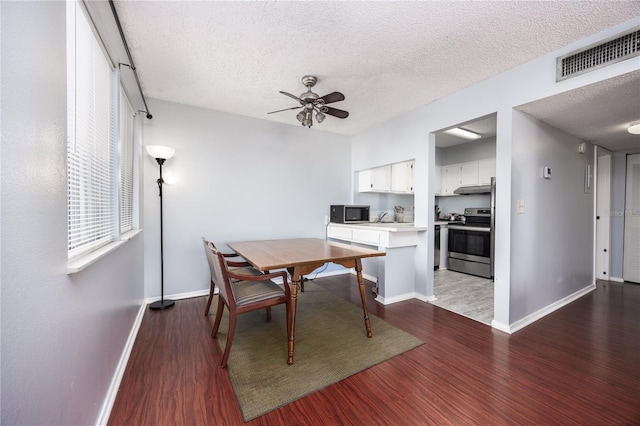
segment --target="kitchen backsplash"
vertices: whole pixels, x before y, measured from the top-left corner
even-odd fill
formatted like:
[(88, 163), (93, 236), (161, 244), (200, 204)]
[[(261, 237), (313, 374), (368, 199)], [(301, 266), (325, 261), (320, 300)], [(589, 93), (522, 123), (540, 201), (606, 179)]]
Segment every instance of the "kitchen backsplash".
[(447, 214), (456, 213), (463, 214), (466, 207), (490, 207), (490, 195), (486, 194), (475, 194), (473, 195), (449, 196), (444, 196), (436, 197), (435, 203), (439, 208), (441, 217)]
[(396, 206), (404, 206), (404, 222), (414, 222), (414, 194), (388, 194), (359, 192), (354, 195), (354, 204), (359, 205), (370, 205), (370, 215), (371, 221), (376, 221), (381, 213), (387, 213), (382, 221), (389, 222), (394, 221), (394, 212)]

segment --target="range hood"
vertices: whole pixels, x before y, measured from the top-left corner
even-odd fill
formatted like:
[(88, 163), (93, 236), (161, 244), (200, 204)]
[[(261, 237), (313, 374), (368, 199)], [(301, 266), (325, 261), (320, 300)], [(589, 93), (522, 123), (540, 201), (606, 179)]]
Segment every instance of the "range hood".
[(454, 194), (464, 195), (479, 194), (491, 194), (491, 185), (474, 185), (472, 186), (463, 186), (458, 188), (454, 190)]

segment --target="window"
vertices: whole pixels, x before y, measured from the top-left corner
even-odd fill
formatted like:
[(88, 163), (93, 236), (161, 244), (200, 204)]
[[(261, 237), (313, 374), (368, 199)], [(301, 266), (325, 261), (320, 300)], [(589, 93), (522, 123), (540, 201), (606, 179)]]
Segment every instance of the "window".
[(67, 14), (68, 101), (67, 158), (68, 188), (68, 260), (74, 260), (94, 252), (98, 249), (120, 239), (120, 235), (133, 229), (135, 160), (134, 155), (134, 112), (118, 82), (118, 76), (95, 34), (91, 23), (80, 2), (67, 2)]
[(120, 214), (120, 234), (133, 230), (133, 207), (134, 185), (134, 121), (135, 113), (126, 96), (124, 90), (120, 86), (119, 109), (120, 116), (119, 125), (119, 141), (118, 145), (119, 153), (119, 168)]

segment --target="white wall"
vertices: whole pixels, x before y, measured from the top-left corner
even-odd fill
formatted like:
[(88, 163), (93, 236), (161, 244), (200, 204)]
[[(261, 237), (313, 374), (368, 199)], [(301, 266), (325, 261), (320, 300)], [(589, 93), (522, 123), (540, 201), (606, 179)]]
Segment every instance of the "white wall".
[(111, 254), (79, 273), (69, 276), (65, 275), (67, 247), (65, 2), (3, 2), (1, 6), (2, 63), (1, 230), (1, 372), (1, 423), (9, 425), (90, 425), (96, 421), (143, 297), (142, 234), (133, 239)]
[(443, 148), (437, 148), (439, 162), (435, 163), (442, 166), (491, 158), (495, 158), (496, 154), (496, 138), (494, 137), (488, 138)]
[[(579, 154), (578, 145), (583, 141), (521, 112), (514, 111), (513, 131), (512, 184), (512, 200), (524, 200), (526, 210), (522, 214), (512, 211), (511, 222), (511, 252), (510, 319), (514, 322), (586, 287), (593, 284), (593, 255), (594, 193), (585, 193), (585, 161), (593, 162), (593, 150), (586, 154)], [(552, 178), (547, 180), (542, 177), (542, 169), (545, 165), (552, 168)]]
[[(626, 22), (584, 39), (436, 101), (354, 136), (352, 148), (353, 170), (359, 170), (408, 158), (415, 158), (415, 223), (426, 227), (433, 223), (434, 197), (433, 182), (436, 153), (434, 132), (492, 114), (497, 114), (496, 156), (496, 214), (499, 219), (499, 225), (496, 230), (495, 293), (494, 324), (500, 328), (508, 328), (509, 324), (521, 319), (527, 309), (519, 310), (520, 304), (516, 304), (517, 314), (511, 315), (510, 291), (511, 269), (519, 266), (511, 260), (511, 227), (512, 213), (515, 207), (512, 198), (512, 173), (517, 170), (512, 162), (512, 142), (517, 130), (512, 128), (512, 109), (520, 105), (630, 72), (638, 70), (638, 61), (627, 60), (557, 83), (555, 79), (556, 61), (557, 57), (637, 26), (637, 17)], [(416, 291), (429, 298), (433, 293), (432, 263), (433, 259), (432, 234), (429, 227), (416, 252)], [(518, 286), (534, 289), (538, 284), (533, 278), (527, 278)], [(537, 241), (531, 250), (545, 250), (544, 245)], [(542, 295), (533, 305), (548, 297)], [(558, 295), (559, 291), (553, 290), (553, 295)]]
[[(227, 242), (245, 240), (308, 237), (325, 238), (325, 219), (331, 204), (342, 204), (351, 202), (351, 155), (349, 138), (322, 131), (319, 123), (311, 129), (277, 123), (151, 99), (149, 107), (154, 119), (145, 121), (144, 136), (145, 144), (167, 145), (176, 148), (175, 156), (165, 163), (162, 173), (173, 173), (177, 184), (163, 188), (164, 229), (165, 296), (209, 289), (209, 272), (201, 240), (202, 235), (211, 239), (222, 249)], [(146, 236), (145, 241), (145, 293), (148, 297), (160, 295), (159, 234), (159, 200), (156, 182), (159, 172), (157, 162), (147, 155), (144, 161), (145, 209)]]

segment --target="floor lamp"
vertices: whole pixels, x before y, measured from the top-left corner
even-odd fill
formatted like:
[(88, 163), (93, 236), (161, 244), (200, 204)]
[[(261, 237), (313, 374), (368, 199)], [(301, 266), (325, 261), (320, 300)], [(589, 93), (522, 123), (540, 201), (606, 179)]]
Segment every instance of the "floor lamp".
[(161, 276), (161, 300), (154, 302), (150, 304), (150, 309), (155, 310), (160, 310), (172, 307), (176, 302), (173, 300), (168, 300), (164, 299), (164, 278), (163, 255), (163, 214), (162, 193), (162, 189), (164, 182), (162, 175), (162, 167), (165, 161), (173, 156), (175, 149), (168, 147), (156, 145), (147, 145), (146, 148), (148, 154), (156, 160), (159, 166), (160, 174), (157, 182), (159, 190), (160, 204), (160, 254)]

